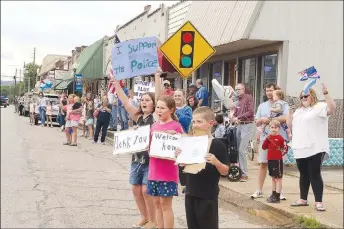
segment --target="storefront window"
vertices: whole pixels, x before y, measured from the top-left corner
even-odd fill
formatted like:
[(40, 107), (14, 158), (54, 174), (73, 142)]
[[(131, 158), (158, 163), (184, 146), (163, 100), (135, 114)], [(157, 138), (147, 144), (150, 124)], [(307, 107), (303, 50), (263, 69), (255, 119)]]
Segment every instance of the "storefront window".
[[(221, 62), (217, 62), (213, 64), (212, 69), (212, 79), (216, 79), (222, 86), (222, 60)], [(216, 110), (221, 108), (221, 103), (218, 98), (214, 90), (212, 90), (212, 89), (212, 85), (210, 89), (209, 87), (208, 90), (210, 90), (211, 89), (211, 107), (215, 110)], [(211, 82), (208, 83), (211, 84)]]
[(209, 69), (209, 64), (203, 64), (200, 68), (199, 75), (200, 73), (200, 77), (199, 78), (203, 81), (203, 85), (208, 88), (209, 88), (208, 85)]
[(264, 92), (264, 88), (267, 83), (277, 83), (277, 61), (278, 59), (277, 54), (272, 54), (270, 55), (266, 55), (261, 57), (262, 59), (261, 78), (261, 83), (260, 87), (256, 88), (260, 90), (258, 94), (257, 95), (259, 99), (258, 103), (259, 102), (267, 101), (266, 100)]
[(241, 63), (241, 67), (242, 71), (241, 70), (242, 75), (241, 80), (242, 78), (242, 83), (244, 83), (249, 90), (251, 95), (254, 96), (255, 90), (256, 67), (256, 58), (250, 58), (248, 59), (243, 59)]

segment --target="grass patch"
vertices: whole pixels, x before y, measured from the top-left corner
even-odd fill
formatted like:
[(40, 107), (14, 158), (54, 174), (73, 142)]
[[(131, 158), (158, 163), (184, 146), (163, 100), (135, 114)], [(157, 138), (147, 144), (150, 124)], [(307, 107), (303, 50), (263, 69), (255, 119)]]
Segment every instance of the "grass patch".
[(318, 228), (324, 228), (314, 217), (310, 217), (309, 219), (309, 217), (301, 216), (297, 216), (296, 221), (297, 219), (298, 223), (303, 224), (301, 225), (305, 228), (311, 229)]

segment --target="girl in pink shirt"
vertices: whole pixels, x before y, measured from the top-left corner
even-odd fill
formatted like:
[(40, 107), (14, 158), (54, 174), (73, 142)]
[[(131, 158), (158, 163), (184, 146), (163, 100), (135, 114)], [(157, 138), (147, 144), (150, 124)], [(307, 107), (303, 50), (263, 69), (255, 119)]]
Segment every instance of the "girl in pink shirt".
[[(178, 196), (178, 166), (175, 165), (174, 161), (170, 160), (150, 157), (148, 177), (147, 194), (153, 196), (153, 200), (156, 213), (157, 224), (158, 228), (174, 228), (174, 216), (172, 208), (172, 202), (173, 196)], [(158, 100), (155, 111), (160, 121), (153, 124), (151, 128), (151, 133), (155, 131), (163, 131), (171, 134), (182, 133), (182, 126), (177, 122), (177, 118), (174, 114), (176, 110), (175, 102), (172, 96), (163, 96)]]
[[(78, 109), (74, 110), (73, 111), (73, 106), (76, 101), (79, 102), (80, 100), (78, 96), (77, 98), (74, 94), (70, 94), (68, 97), (68, 105), (64, 106), (64, 112), (65, 110), (67, 114), (66, 117), (66, 122), (65, 126), (67, 142), (63, 143), (64, 145), (77, 146), (77, 130), (81, 116), (82, 112), (82, 107)], [(72, 135), (73, 133), (74, 140), (73, 144), (72, 142)], [(72, 134), (71, 134), (71, 130), (72, 130)]]

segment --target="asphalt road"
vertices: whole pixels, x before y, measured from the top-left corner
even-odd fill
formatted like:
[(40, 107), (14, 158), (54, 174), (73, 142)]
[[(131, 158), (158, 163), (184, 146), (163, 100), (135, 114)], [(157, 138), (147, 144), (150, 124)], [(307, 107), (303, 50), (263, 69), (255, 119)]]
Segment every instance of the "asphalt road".
[[(50, 227), (61, 228), (103, 228), (107, 227), (116, 228), (129, 228), (135, 223), (139, 216), (131, 191), (131, 187), (128, 182), (130, 159), (129, 155), (119, 157), (112, 155), (111, 145), (94, 145), (88, 140), (81, 138), (77, 147), (63, 146), (64, 134), (57, 129), (30, 125), (28, 117), (20, 117), (14, 113), (14, 106), (1, 109), (1, 228), (15, 227), (26, 228)], [(254, 228), (265, 227), (262, 222), (252, 216), (244, 213), (224, 202), (220, 202), (220, 228)], [(186, 223), (183, 196), (174, 198), (175, 228), (186, 228)]]

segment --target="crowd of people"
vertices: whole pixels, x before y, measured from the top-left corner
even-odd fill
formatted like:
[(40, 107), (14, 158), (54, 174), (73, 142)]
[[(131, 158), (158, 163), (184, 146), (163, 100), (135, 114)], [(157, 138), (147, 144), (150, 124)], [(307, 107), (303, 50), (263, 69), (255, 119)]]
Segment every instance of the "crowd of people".
[[(309, 186), (312, 185), (315, 198), (315, 208), (319, 211), (326, 210), (322, 202), (323, 192), (323, 182), (321, 176), (321, 163), (329, 156), (328, 131), (328, 117), (335, 111), (336, 105), (334, 101), (329, 95), (327, 87), (322, 84), (322, 91), (326, 102), (320, 102), (313, 88), (308, 94), (300, 93), (300, 106), (296, 108), (284, 101), (284, 93), (275, 83), (267, 83), (264, 88), (267, 100), (259, 105), (255, 115), (253, 98), (244, 84), (238, 83), (235, 87), (236, 103), (225, 115), (216, 115), (208, 105), (208, 91), (199, 78), (195, 84), (189, 85), (187, 93), (180, 89), (173, 90), (168, 80), (161, 81), (161, 68), (155, 75), (155, 93), (145, 92), (137, 105), (133, 99), (134, 93), (126, 88), (124, 82), (112, 79), (116, 93), (93, 98), (91, 92), (81, 99), (75, 95), (60, 94), (60, 108), (58, 120), (62, 131), (66, 132), (66, 140), (63, 145), (77, 146), (77, 134), (79, 124), (83, 127), (82, 135), (97, 143), (100, 135), (100, 142), (104, 144), (107, 131), (125, 130), (129, 128), (129, 119), (134, 125), (134, 129), (139, 126), (150, 125), (152, 131), (164, 131), (170, 134), (191, 134), (201, 130), (208, 135), (210, 144), (209, 152), (205, 158), (207, 163), (205, 169), (196, 174), (183, 173), (184, 166), (175, 164), (172, 160), (149, 157), (149, 151), (138, 152), (132, 155), (129, 181), (132, 186), (132, 192), (141, 217), (133, 226), (147, 228), (174, 228), (174, 216), (172, 206), (173, 196), (178, 196), (178, 183), (183, 187), (182, 192), (185, 196), (185, 205), (188, 228), (218, 228), (219, 224), (218, 210), (219, 178), (228, 173), (228, 151), (221, 139), (226, 135), (226, 124), (223, 116), (229, 117), (229, 123), (236, 126), (236, 132), (239, 166), (242, 172), (241, 182), (246, 182), (249, 178), (246, 150), (255, 128), (257, 128), (256, 140), (258, 145), (259, 176), (256, 191), (252, 194), (252, 198), (263, 198), (263, 187), (267, 172), (272, 179), (272, 189), (267, 201), (271, 203), (278, 203), (286, 198), (282, 193), (283, 167), (283, 157), (288, 151), (288, 145), (292, 148), (300, 174), (300, 199), (291, 204), (291, 206), (307, 206)], [(42, 98), (39, 103), (39, 110), (43, 116), (48, 114), (47, 102)], [(46, 122), (42, 116), (42, 126)], [(181, 152), (178, 148), (176, 155)]]

